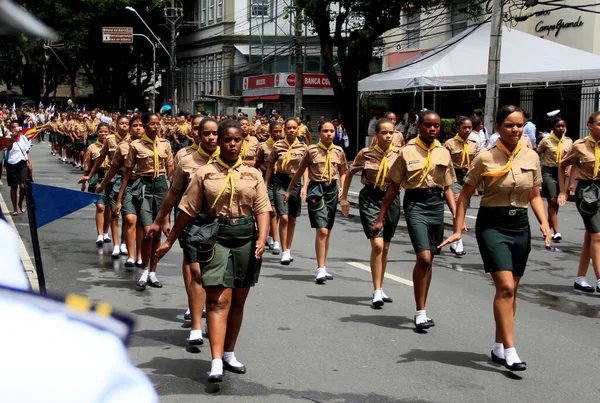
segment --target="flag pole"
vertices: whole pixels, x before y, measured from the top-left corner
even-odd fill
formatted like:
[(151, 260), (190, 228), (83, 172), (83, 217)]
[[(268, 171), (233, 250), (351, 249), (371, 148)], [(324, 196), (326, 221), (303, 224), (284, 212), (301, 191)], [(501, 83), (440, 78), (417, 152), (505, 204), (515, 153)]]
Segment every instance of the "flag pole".
[(38, 280), (40, 295), (46, 295), (46, 285), (39, 241), (38, 234), (38, 230), (36, 214), (36, 207), (32, 192), (31, 185), (33, 183), (33, 179), (29, 177), (26, 183), (26, 201), (29, 225), (36, 269)]

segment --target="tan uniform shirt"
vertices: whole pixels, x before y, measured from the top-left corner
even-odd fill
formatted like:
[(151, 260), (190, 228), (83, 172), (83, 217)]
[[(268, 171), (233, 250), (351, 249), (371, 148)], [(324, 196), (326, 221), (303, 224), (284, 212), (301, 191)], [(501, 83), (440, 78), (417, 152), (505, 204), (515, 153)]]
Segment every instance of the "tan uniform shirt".
[(473, 162), (472, 168), (467, 175), (465, 183), (477, 188), (483, 180), (485, 184), (485, 191), (479, 205), (486, 207), (507, 207), (524, 208), (528, 207), (529, 196), (532, 188), (540, 185), (542, 181), (540, 162), (539, 157), (535, 151), (527, 148), (522, 148), (513, 161), (510, 171), (490, 186), (490, 182), (495, 178), (480, 176), (485, 172), (492, 172), (501, 169), (506, 165), (508, 158), (497, 146), (480, 152)]
[[(396, 147), (402, 147), (405, 143), (405, 141), (402, 133), (396, 130), (395, 130), (392, 136), (392, 142), (391, 144)], [(373, 147), (378, 144), (377, 143), (377, 137), (375, 134), (372, 139), (371, 146), (372, 147)]]
[(106, 136), (102, 150), (102, 154), (105, 155), (109, 155), (109, 160), (113, 161), (114, 155), (117, 149), (118, 145), (121, 141), (117, 138), (115, 134), (110, 134)]
[[(89, 145), (86, 151), (84, 157), (84, 171), (88, 172), (91, 170), (94, 163), (97, 158), (101, 157), (102, 145), (96, 143)], [(108, 169), (110, 164), (106, 163), (106, 158), (105, 161), (101, 164), (100, 169)]]
[(130, 141), (123, 141), (118, 144), (113, 157), (111, 160), (111, 167), (119, 168), (123, 173), (126, 171), (125, 163), (130, 150)]
[(312, 143), (312, 134), (309, 130), (308, 127), (303, 124), (301, 124), (298, 129), (298, 137), (299, 139), (304, 141), (306, 145), (311, 145)]
[[(329, 173), (327, 170), (326, 161), (328, 152), (320, 147), (316, 144), (312, 144), (308, 149), (304, 156), (303, 163), (308, 166), (309, 178), (310, 181), (319, 182), (329, 182)], [(331, 176), (331, 180), (337, 180), (339, 176), (347, 171), (347, 162), (345, 154), (343, 150), (340, 146), (334, 146), (330, 152), (333, 171)]]
[[(454, 138), (451, 138), (446, 141), (444, 145), (451, 155), (451, 159), (453, 163), (454, 168), (458, 169), (461, 168), (469, 168), (469, 167), (465, 158), (463, 165), (460, 164), (463, 162), (463, 157), (464, 143)], [(469, 157), (469, 161), (473, 161), (475, 157), (478, 153), (478, 146), (476, 141), (467, 138), (467, 144)]]
[(178, 151), (174, 159), (174, 173), (171, 186), (177, 190), (182, 190), (186, 189), (193, 174), (199, 169), (208, 164), (208, 159), (200, 154), (197, 150), (195, 150), (191, 147), (186, 147)]
[(533, 147), (531, 141), (528, 136), (524, 134), (524, 135), (521, 136), (520, 141), (523, 147), (530, 148), (528, 149), (533, 149)]
[[(353, 163), (350, 165), (349, 172), (353, 174), (362, 169), (361, 183), (368, 186), (374, 186), (383, 156), (383, 154), (378, 151), (373, 147), (369, 147), (362, 149), (356, 157)], [(392, 146), (391, 150), (387, 154), (387, 165), (389, 170), (394, 165), (400, 154), (400, 148)], [(389, 184), (389, 178), (385, 177), (386, 185)]]
[[(554, 139), (548, 137), (541, 140), (536, 150), (541, 156), (541, 165), (549, 167), (558, 167), (559, 163), (556, 160), (558, 144)], [(568, 154), (571, 149), (573, 145), (573, 140), (565, 135), (561, 145), (561, 157), (564, 158)]]
[[(134, 168), (137, 176), (148, 176), (152, 177), (154, 174), (154, 146), (146, 141), (139, 139), (130, 143), (130, 150), (126, 160), (125, 165), (128, 168)], [(163, 175), (166, 174), (166, 166), (173, 166), (173, 156), (170, 144), (166, 139), (159, 139), (157, 145), (159, 160), (159, 175)]]
[(419, 184), (423, 175), (421, 171), (425, 166), (428, 152), (417, 146), (414, 140), (410, 140), (408, 144), (401, 149), (399, 157), (391, 168), (388, 174), (388, 178), (402, 187), (406, 189), (429, 188), (444, 188), (455, 182), (456, 178), (449, 151), (441, 145), (436, 146), (431, 152), (432, 167), (423, 181), (420, 186)]
[(249, 135), (244, 141), (248, 142), (247, 143), (246, 148), (247, 146), (246, 154), (244, 158), (244, 161), (254, 161), (259, 145), (260, 144), (257, 138), (251, 135)]
[(600, 172), (598, 176), (594, 177), (594, 168), (595, 160), (594, 147), (595, 145), (585, 138), (583, 139), (579, 139), (574, 142), (568, 155), (563, 161), (575, 165), (571, 171), (574, 180), (596, 180), (600, 179)]
[(230, 209), (231, 188), (229, 184), (214, 208), (213, 204), (226, 181), (228, 170), (217, 163), (212, 163), (199, 169), (191, 179), (190, 183), (178, 207), (187, 214), (193, 217), (197, 216), (203, 208), (212, 216), (244, 217), (272, 211), (265, 183), (259, 171), (252, 167), (241, 165), (233, 170), (235, 189), (232, 205)]
[(255, 167), (261, 169), (265, 174), (272, 161), (270, 159), (274, 144), (273, 145), (266, 142), (262, 142), (264, 143), (260, 143), (255, 156)]
[(294, 145), (292, 146), (292, 150), (290, 154), (290, 159), (285, 168), (285, 170), (282, 165), (288, 151), (288, 147), (284, 140), (279, 140), (274, 145), (269, 160), (274, 164), (273, 167), (278, 174), (288, 174), (292, 176), (297, 172), (305, 154), (308, 149), (307, 145), (299, 141)]

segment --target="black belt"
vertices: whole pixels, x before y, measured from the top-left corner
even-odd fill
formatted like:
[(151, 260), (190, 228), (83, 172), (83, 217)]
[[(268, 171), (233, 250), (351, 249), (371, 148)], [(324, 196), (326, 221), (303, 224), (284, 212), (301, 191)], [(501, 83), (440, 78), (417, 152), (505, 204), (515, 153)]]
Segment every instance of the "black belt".
[(522, 215), (526, 215), (528, 210), (527, 208), (500, 207), (489, 207), (481, 206), (479, 211), (486, 213), (492, 213), (498, 215), (513, 216)]
[(426, 188), (408, 189), (404, 190), (407, 194), (422, 195), (429, 195), (441, 192), (444, 189), (437, 187), (433, 187), (435, 188)]
[(238, 225), (242, 225), (255, 222), (254, 221), (254, 217), (252, 216), (240, 217), (235, 218), (222, 216), (217, 217), (219, 224), (231, 225), (233, 226)]

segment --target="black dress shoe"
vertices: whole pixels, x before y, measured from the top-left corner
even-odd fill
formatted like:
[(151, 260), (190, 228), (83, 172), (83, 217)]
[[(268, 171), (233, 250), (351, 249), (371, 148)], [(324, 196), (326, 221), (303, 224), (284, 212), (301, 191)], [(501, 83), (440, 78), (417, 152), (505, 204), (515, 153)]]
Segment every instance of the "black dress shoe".
[(202, 338), (198, 338), (200, 339), (188, 339), (188, 344), (191, 346), (200, 346), (204, 344)]
[(501, 358), (494, 354), (493, 349), (491, 352), (491, 360), (495, 363), (505, 366), (506, 366), (506, 360), (502, 358)]
[(202, 318), (206, 318), (206, 311), (203, 311), (202, 314)]
[(124, 265), (125, 267), (129, 268), (133, 268), (135, 264), (133, 261), (129, 260), (127, 260)]
[(527, 367), (527, 366), (526, 362), (517, 362), (519, 363), (515, 363), (509, 366), (509, 365), (505, 363), (505, 367), (509, 370), (514, 372), (519, 371), (525, 371)]
[(230, 372), (238, 374), (245, 374), (246, 372), (246, 367), (242, 365), (241, 367), (236, 367), (231, 365), (224, 361), (223, 362), (224, 369)]
[(142, 263), (138, 263), (138, 261), (136, 261), (135, 265), (136, 266), (134, 267), (143, 268), (143, 264)]
[(146, 289), (147, 283), (148, 282), (144, 281), (141, 280), (137, 282), (136, 286), (136, 290), (140, 291), (144, 291)]
[(191, 320), (191, 313), (185, 313), (184, 316), (184, 320)]
[[(591, 285), (583, 286), (578, 283), (576, 281), (574, 284), (574, 289), (577, 290), (585, 292), (592, 293), (594, 292), (594, 287), (590, 286)], [(600, 289), (596, 291), (600, 292)], [(597, 286), (596, 288), (598, 288)]]
[(209, 383), (222, 383), (223, 381), (223, 374), (218, 374), (212, 375), (213, 374), (209, 375), (208, 380)]
[(159, 280), (153, 281), (149, 278), (148, 281), (148, 285), (155, 288), (162, 288), (163, 286), (162, 284)]
[(428, 322), (417, 324), (416, 319), (414, 320), (414, 324), (417, 330), (419, 331), (426, 330), (430, 328), (430, 324)]
[(104, 243), (104, 241), (102, 240), (97, 240), (96, 243), (97, 246), (102, 246)]
[(326, 278), (325, 276), (326, 280), (333, 280), (334, 278), (333, 276), (328, 273), (327, 272)]
[(385, 303), (392, 303), (393, 301), (393, 299), (389, 297), (382, 297), (382, 301)]
[(457, 252), (457, 250), (455, 248), (451, 247), (450, 248), (451, 253), (453, 253), (457, 256), (462, 256), (466, 255), (466, 252), (464, 250), (460, 252)]
[(429, 318), (427, 321), (427, 323), (428, 323), (430, 327), (435, 327), (435, 321), (434, 323), (433, 319)]

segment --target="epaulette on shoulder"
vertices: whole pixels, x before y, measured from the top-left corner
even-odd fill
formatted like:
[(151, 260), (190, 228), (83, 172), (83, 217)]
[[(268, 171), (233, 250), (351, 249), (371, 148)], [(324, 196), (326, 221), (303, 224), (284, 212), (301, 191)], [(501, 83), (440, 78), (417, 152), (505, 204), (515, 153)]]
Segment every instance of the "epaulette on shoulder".
[(49, 312), (62, 313), (66, 315), (69, 319), (83, 323), (99, 330), (111, 332), (122, 340), (124, 344), (128, 344), (134, 324), (134, 320), (131, 317), (114, 312), (111, 306), (105, 303), (101, 303), (95, 304), (89, 299), (80, 295), (70, 294), (65, 297), (51, 296), (44, 296), (27, 291), (12, 288), (3, 286), (0, 286), (0, 298), (3, 297), (11, 301), (18, 302)]
[(572, 144), (576, 145), (574, 144), (581, 144), (585, 142), (586, 140), (586, 138), (580, 138), (582, 139), (578, 139)]

